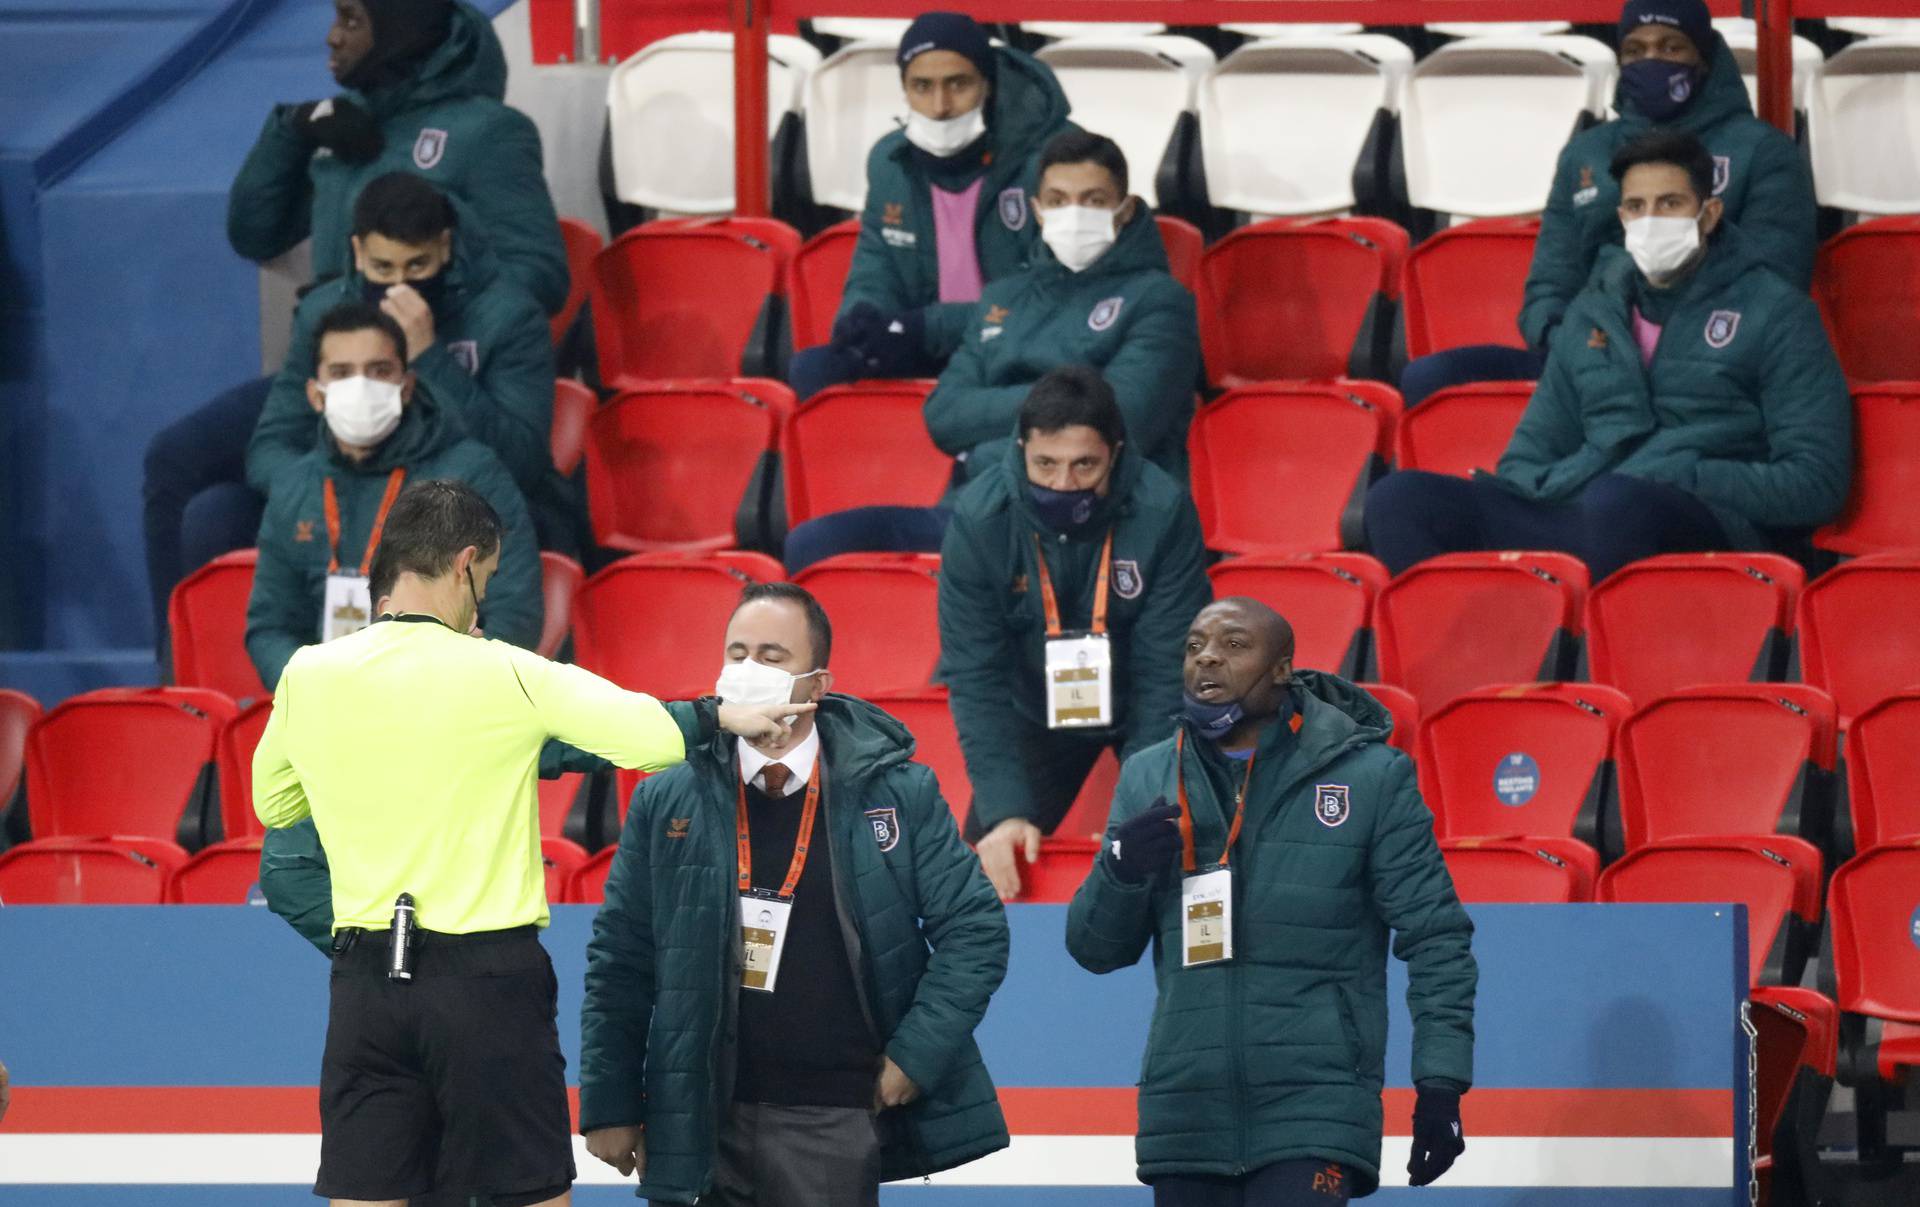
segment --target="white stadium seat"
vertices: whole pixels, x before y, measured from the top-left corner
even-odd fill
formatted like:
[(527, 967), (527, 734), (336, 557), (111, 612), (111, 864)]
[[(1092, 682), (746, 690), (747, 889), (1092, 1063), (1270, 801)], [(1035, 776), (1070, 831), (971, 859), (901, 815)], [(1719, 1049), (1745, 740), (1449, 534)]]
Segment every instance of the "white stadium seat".
[[(1753, 20), (1741, 18), (1730, 18), (1714, 22), (1739, 66), (1752, 103), (1758, 110), (1757, 49), (1757, 32)], [(1795, 36), (1792, 40), (1793, 74), (1793, 106), (1797, 114), (1806, 112), (1809, 91), (1824, 66), (1824, 57), (1817, 45), (1804, 37)]]
[(1431, 32), (1458, 38), (1515, 37), (1529, 37), (1564, 34), (1572, 27), (1566, 21), (1551, 22), (1452, 22), (1430, 23), (1425, 27)]
[(1401, 140), (1409, 201), (1418, 208), (1461, 217), (1492, 217), (1531, 214), (1543, 209), (1560, 152), (1584, 114), (1599, 117), (1607, 113), (1617, 72), (1614, 51), (1596, 40), (1579, 36), (1552, 35), (1520, 38), (1472, 38), (1443, 46), (1414, 67), (1401, 100)]
[(811, 20), (816, 34), (857, 41), (881, 41), (896, 44), (911, 23), (908, 19), (822, 17)]
[(1811, 89), (1808, 126), (1817, 198), (1821, 204), (1863, 214), (1920, 213), (1920, 105), (1920, 37), (1869, 39), (1847, 46), (1830, 58)]
[(1159, 206), (1156, 176), (1181, 114), (1192, 110), (1196, 84), (1216, 63), (1210, 49), (1194, 39), (1165, 34), (1133, 37), (1076, 37), (1044, 46), (1036, 56), (1053, 70), (1070, 102), (1072, 118), (1081, 128), (1108, 136), (1119, 144), (1128, 162), (1131, 190), (1153, 206)]
[(896, 59), (897, 41), (873, 41), (848, 44), (827, 58), (807, 79), (805, 98), (807, 164), (813, 202), (856, 212), (863, 207), (867, 184), (865, 167), (868, 154), (879, 138), (901, 125), (907, 109)]
[(1893, 18), (1836, 17), (1827, 19), (1827, 24), (1832, 30), (1868, 37), (1920, 37), (1920, 19), (1908, 18)]
[(1240, 212), (1277, 216), (1335, 213), (1354, 208), (1353, 170), (1380, 110), (1395, 113), (1414, 58), (1406, 45), (1386, 35), (1356, 34), (1309, 38), (1266, 39), (1239, 47), (1200, 83), (1199, 104), (1202, 151), (1211, 205)]
[[(732, 35), (721, 31), (675, 35), (650, 44), (612, 69), (607, 97), (615, 193), (622, 202), (677, 214), (729, 213), (734, 207), (734, 140)], [(806, 76), (820, 61), (819, 52), (801, 38), (775, 35), (769, 39), (769, 138), (798, 106)]]
[(1221, 26), (1223, 30), (1256, 39), (1285, 38), (1322, 38), (1363, 32), (1364, 26), (1358, 23), (1315, 24), (1309, 23), (1291, 24), (1287, 23), (1228, 23)]
[(1137, 37), (1163, 33), (1167, 27), (1162, 23), (1079, 22), (1059, 22), (1038, 21), (1020, 23), (1023, 31), (1042, 37), (1056, 39)]

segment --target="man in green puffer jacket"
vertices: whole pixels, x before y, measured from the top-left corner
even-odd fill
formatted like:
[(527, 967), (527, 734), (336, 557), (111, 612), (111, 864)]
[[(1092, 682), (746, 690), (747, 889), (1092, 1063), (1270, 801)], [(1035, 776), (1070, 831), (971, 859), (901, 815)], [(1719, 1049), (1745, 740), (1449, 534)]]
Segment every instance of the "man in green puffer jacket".
[(1025, 269), (1033, 256), (1035, 236), (1027, 195), (1037, 180), (1039, 151), (1052, 136), (1068, 128), (1069, 103), (1049, 67), (1017, 49), (991, 46), (986, 31), (965, 14), (933, 11), (917, 18), (902, 35), (897, 57), (909, 113), (904, 128), (881, 137), (868, 155), (866, 197), (858, 240), (829, 344), (797, 353), (789, 377), (802, 399), (832, 384), (853, 379), (936, 376), (961, 340), (983, 285)]
[(1459, 904), (1407, 757), (1385, 744), (1392, 724), (1382, 706), (1344, 679), (1292, 668), (1293, 634), (1286, 622), (1258, 601), (1231, 597), (1202, 609), (1185, 641), (1185, 710), (1175, 737), (1133, 755), (1122, 768), (1103, 851), (1069, 909), (1067, 945), (1075, 960), (1096, 974), (1130, 966), (1151, 948), (1159, 991), (1140, 1080), (1137, 1162), (1160, 1207), (1334, 1202), (1371, 1193), (1379, 1183), (1387, 1019), (1386, 960), (1390, 930), (1393, 954), (1407, 964), (1415, 1104), (1410, 1181), (1423, 1186), (1443, 1174), (1463, 1149), (1458, 1102), (1471, 1085), (1476, 964), (1469, 947), (1473, 924)]
[(236, 252), (249, 259), (267, 261), (312, 235), (313, 275), (321, 282), (349, 271), (348, 236), (354, 199), (368, 182), (393, 170), (415, 171), (473, 209), (508, 274), (552, 314), (565, 303), (569, 280), (564, 248), (543, 173), (539, 134), (528, 117), (502, 103), (508, 70), (500, 44), (486, 16), (459, 0), (337, 0), (335, 20), (327, 39), (330, 70), (344, 90), (337, 98), (274, 107), (230, 191), (227, 234)]
[(1526, 349), (1475, 347), (1445, 350), (1408, 365), (1402, 384), (1409, 406), (1446, 385), (1483, 380), (1536, 378), (1543, 369), (1551, 333), (1588, 279), (1603, 247), (1620, 246), (1619, 190), (1607, 167), (1621, 147), (1657, 128), (1687, 131), (1705, 143), (1714, 165), (1712, 191), (1730, 219), (1746, 233), (1759, 260), (1801, 291), (1810, 286), (1817, 240), (1815, 195), (1808, 161), (1791, 137), (1756, 117), (1738, 65), (1701, 0), (1626, 0), (1619, 23), (1620, 77), (1613, 104), (1619, 116), (1575, 135), (1562, 151), (1542, 218), (1517, 327)]
[(1682, 132), (1656, 131), (1622, 149), (1613, 162), (1627, 249), (1605, 249), (1591, 279), (1556, 332), (1546, 372), (1493, 475), (1478, 472), (1472, 480), (1416, 471), (1393, 473), (1374, 485), (1366, 501), (1366, 527), (1372, 548), (1393, 573), (1441, 552), (1492, 549), (1556, 549), (1582, 556), (1596, 583), (1627, 562), (1661, 553), (1789, 546), (1838, 514), (1847, 497), (1851, 466), (1851, 415), (1847, 386), (1813, 301), (1766, 266), (1711, 192), (1712, 159), (1698, 140)]
[(581, 1124), (589, 1151), (627, 1175), (639, 1171), (639, 1194), (656, 1203), (859, 1207), (877, 1202), (877, 1183), (949, 1169), (1007, 1146), (1006, 1122), (972, 1034), (1006, 971), (1009, 941), (1004, 911), (957, 830), (930, 770), (913, 762), (912, 735), (876, 707), (830, 690), (831, 624), (812, 596), (789, 583), (748, 586), (727, 626), (718, 689), (722, 702), (819, 702), (785, 742), (758, 747), (722, 739), (689, 751), (687, 763), (645, 780), (634, 795), (589, 944), (580, 1064)]

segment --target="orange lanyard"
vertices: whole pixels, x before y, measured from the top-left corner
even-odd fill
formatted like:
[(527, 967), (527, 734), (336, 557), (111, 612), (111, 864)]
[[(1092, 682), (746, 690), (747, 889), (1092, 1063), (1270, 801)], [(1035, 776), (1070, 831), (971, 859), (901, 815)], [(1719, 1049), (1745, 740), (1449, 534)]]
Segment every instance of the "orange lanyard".
[[(389, 475), (388, 483), (373, 523), (359, 571), (361, 577), (369, 577), (372, 562), (381, 539), (385, 522), (404, 481), (406, 470), (397, 466)], [(323, 507), (330, 548), (328, 574), (337, 574), (340, 568), (339, 555), (341, 528), (339, 509), (334, 481), (330, 477), (323, 480)]]
[[(814, 771), (806, 790), (794, 854), (783, 885), (778, 894), (782, 901), (791, 901), (806, 862), (824, 774), (824, 761), (816, 756)], [(738, 888), (742, 895), (753, 893), (749, 821), (745, 793), (745, 783), (743, 779), (739, 785), (737, 803), (737, 828)]]
[[(1040, 538), (1036, 533), (1034, 540), (1040, 589), (1049, 637), (1059, 637), (1063, 633), (1057, 600), (1052, 585)], [(1096, 635), (1104, 635), (1106, 627), (1108, 592), (1113, 536), (1109, 530), (1102, 552), (1092, 612), (1090, 632)]]
[[(1176, 735), (1176, 796), (1180, 812), (1179, 824), (1183, 846), (1183, 870), (1190, 875), (1198, 871), (1191, 809), (1184, 780), (1184, 728)], [(1235, 798), (1235, 809), (1219, 864), (1223, 868), (1228, 865), (1230, 854), (1241, 831), (1245, 810), (1245, 801), (1254, 767), (1254, 757), (1249, 756), (1245, 776)]]

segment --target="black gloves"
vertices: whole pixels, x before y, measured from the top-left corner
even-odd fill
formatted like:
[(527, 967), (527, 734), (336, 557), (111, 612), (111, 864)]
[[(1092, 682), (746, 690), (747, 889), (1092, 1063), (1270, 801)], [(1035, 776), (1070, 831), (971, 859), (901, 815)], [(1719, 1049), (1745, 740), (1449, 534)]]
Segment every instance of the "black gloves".
[(919, 309), (904, 310), (888, 316), (869, 303), (857, 303), (836, 320), (830, 339), (834, 347), (852, 354), (859, 361), (863, 377), (898, 378), (921, 376), (937, 370), (925, 350), (925, 314)]
[(1466, 1147), (1461, 1129), (1459, 1092), (1431, 1082), (1418, 1084), (1412, 1127), (1412, 1152), (1408, 1165), (1410, 1184), (1415, 1187), (1429, 1185), (1447, 1171)]
[(344, 97), (335, 97), (315, 102), (308, 102), (295, 107), (292, 116), (293, 130), (313, 146), (329, 148), (337, 158), (354, 165), (370, 162), (384, 150), (384, 139), (378, 121), (362, 107)]
[(1118, 879), (1129, 884), (1144, 883), (1167, 867), (1181, 848), (1181, 837), (1177, 822), (1181, 810), (1159, 798), (1153, 806), (1117, 826), (1106, 853), (1109, 868)]

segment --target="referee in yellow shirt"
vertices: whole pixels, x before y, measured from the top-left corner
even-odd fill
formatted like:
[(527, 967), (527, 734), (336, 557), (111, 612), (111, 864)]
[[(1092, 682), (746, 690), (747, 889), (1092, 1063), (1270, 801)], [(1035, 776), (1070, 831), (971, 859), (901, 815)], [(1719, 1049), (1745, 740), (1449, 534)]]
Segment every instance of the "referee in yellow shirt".
[(813, 705), (666, 704), (504, 643), (476, 638), (480, 606), (500, 557), (502, 521), (470, 486), (445, 480), (413, 484), (395, 502), (372, 570), (370, 597), (391, 599), (380, 622), (356, 634), (297, 651), (277, 685), (274, 708), (253, 760), (254, 807), (265, 826), (283, 829), (311, 816), (330, 859), (335, 938), (328, 1028), (321, 1077), (322, 1154), (315, 1192), (337, 1204), (392, 1204), (423, 1195), (490, 1198), (495, 1207), (568, 1205), (574, 1172), (564, 1066), (556, 1029), (556, 981), (537, 931), (548, 924), (535, 788), (539, 750), (552, 737), (629, 768), (656, 770), (678, 763), (721, 728), (752, 741), (779, 741), (787, 735), (785, 719)]

